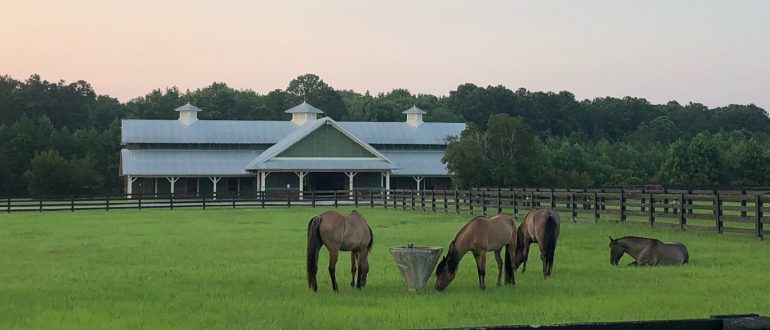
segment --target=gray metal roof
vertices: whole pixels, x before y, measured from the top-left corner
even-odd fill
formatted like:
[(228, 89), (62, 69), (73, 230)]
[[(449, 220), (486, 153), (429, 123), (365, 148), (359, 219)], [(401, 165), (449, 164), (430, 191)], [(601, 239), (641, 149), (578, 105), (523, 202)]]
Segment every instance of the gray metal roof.
[(245, 165), (259, 155), (261, 151), (241, 150), (132, 150), (122, 149), (121, 154), (121, 175), (142, 176), (224, 176), (248, 175), (244, 169)]
[[(122, 149), (121, 154), (121, 175), (142, 176), (228, 176), (253, 175), (245, 171), (246, 165), (260, 155), (261, 151), (243, 150), (132, 150)], [(392, 170), (393, 175), (409, 175), (442, 176), (447, 175), (446, 167), (441, 161), (444, 152), (436, 151), (387, 151), (382, 153), (391, 160), (392, 164), (386, 161), (372, 158), (353, 159), (347, 158), (343, 159), (275, 158), (271, 159), (265, 163), (260, 163), (256, 169), (330, 171), (360, 170), (385, 171)]]
[(444, 176), (448, 175), (448, 171), (445, 165), (441, 162), (444, 152), (438, 151), (383, 151), (382, 153), (388, 157), (399, 169), (393, 170), (393, 175), (409, 175), (432, 176)]
[(285, 113), (324, 113), (323, 111), (303, 101), (304, 102), (292, 108), (285, 111)]
[[(126, 119), (121, 122), (122, 129), (121, 144), (138, 143), (155, 143), (178, 144), (190, 143), (211, 144), (273, 144), (283, 139), (291, 132), (299, 127), (290, 121), (247, 121), (225, 120), (199, 120), (189, 125), (183, 123), (177, 120), (144, 120)], [(447, 135), (458, 135), (465, 127), (465, 123), (442, 123), (426, 122), (418, 127), (414, 127), (404, 122), (336, 122), (343, 128), (368, 144), (397, 144), (442, 145)]]

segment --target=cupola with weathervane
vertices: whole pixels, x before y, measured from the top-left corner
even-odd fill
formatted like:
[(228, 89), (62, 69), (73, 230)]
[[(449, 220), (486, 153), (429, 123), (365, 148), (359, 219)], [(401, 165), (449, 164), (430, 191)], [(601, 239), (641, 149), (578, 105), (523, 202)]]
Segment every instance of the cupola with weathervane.
[(419, 127), (423, 122), (423, 115), (427, 113), (426, 112), (416, 107), (416, 105), (411, 108), (401, 113), (403, 113), (407, 115), (406, 123), (414, 127)]
[(292, 114), (291, 122), (297, 125), (302, 125), (310, 121), (315, 121), (318, 114), (323, 114), (323, 111), (303, 101), (302, 103), (292, 108), (285, 111), (285, 113), (289, 113)]
[(197, 112), (201, 111), (201, 109), (192, 105), (188, 101), (188, 103), (175, 109), (175, 111), (179, 112), (179, 116), (178, 120), (186, 125), (190, 125), (198, 120), (197, 116)]

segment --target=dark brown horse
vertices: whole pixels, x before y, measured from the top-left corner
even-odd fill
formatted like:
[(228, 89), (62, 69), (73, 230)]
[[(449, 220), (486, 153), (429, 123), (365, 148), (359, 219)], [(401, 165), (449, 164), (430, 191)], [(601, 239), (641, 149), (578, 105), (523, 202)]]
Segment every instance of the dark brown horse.
[(339, 251), (351, 251), (351, 269), (353, 276), (351, 286), (355, 286), (360, 289), (365, 286), (369, 268), (368, 261), (368, 254), (372, 246), (373, 240), (372, 232), (365, 220), (355, 209), (348, 216), (335, 211), (327, 211), (310, 219), (308, 226), (307, 249), (307, 270), (308, 286), (316, 292), (318, 287), (316, 276), (318, 268), (318, 257), (321, 246), (325, 244), (329, 254), (329, 264), (328, 268), (333, 290), (338, 291), (335, 269), (338, 257)]
[(498, 269), (497, 285), (501, 286), (501, 276), (503, 272), (503, 261), (500, 254), (501, 250), (505, 247), (504, 267), (505, 271), (505, 284), (515, 285), (512, 265), (516, 242), (516, 228), (510, 216), (500, 214), (488, 219), (480, 216), (474, 218), (464, 225), (451, 241), (447, 254), (437, 266), (435, 288), (441, 292), (449, 285), (454, 278), (460, 261), (468, 251), (472, 251), (476, 261), (480, 288), (485, 289), (485, 259), (487, 251), (494, 251)]
[(624, 253), (627, 253), (636, 260), (629, 265), (680, 265), (689, 262), (689, 254), (685, 245), (678, 242), (665, 243), (657, 239), (629, 236), (616, 239), (609, 237), (610, 241), (610, 264), (617, 265)]
[(523, 273), (526, 269), (526, 265), (529, 253), (529, 247), (531, 243), (537, 243), (540, 250), (540, 255), (543, 266), (543, 274), (546, 279), (551, 275), (553, 265), (556, 246), (560, 231), (560, 218), (558, 213), (549, 208), (536, 208), (530, 210), (519, 227), (517, 233), (517, 242), (515, 260), (515, 270), (522, 264), (524, 265), (522, 271)]

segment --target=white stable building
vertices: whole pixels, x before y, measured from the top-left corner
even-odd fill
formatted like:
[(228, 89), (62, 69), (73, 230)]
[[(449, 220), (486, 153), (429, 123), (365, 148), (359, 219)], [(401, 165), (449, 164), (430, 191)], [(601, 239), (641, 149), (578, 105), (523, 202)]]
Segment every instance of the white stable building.
[(130, 194), (164, 194), (171, 193), (193, 196), (239, 193), (290, 187), (299, 191), (322, 190), (347, 190), (353, 188), (371, 188), (450, 189), (451, 182), (445, 165), (441, 162), (448, 136), (457, 136), (466, 126), (462, 123), (445, 123), (423, 122), (424, 111), (414, 107), (402, 112), (407, 115), (405, 122), (338, 122), (328, 117), (318, 117), (324, 112), (305, 102), (284, 112), (292, 114), (290, 121), (199, 120), (196, 114), (202, 110), (188, 103), (176, 109), (179, 113), (178, 120), (153, 120), (127, 119), (121, 121), (121, 174), (125, 179), (125, 193)]

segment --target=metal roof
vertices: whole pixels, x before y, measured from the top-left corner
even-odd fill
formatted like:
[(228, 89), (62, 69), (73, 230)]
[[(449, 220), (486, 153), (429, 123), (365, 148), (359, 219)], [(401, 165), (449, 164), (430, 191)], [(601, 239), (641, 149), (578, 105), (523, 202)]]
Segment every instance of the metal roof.
[(449, 174), (445, 164), (441, 162), (444, 152), (438, 151), (382, 151), (399, 169), (393, 170), (393, 175), (410, 175), (433, 176), (445, 176)]
[(249, 174), (244, 170), (245, 165), (259, 155), (261, 151), (243, 150), (132, 150), (122, 149), (121, 154), (121, 175), (142, 176), (211, 176), (245, 175)]
[[(132, 150), (122, 149), (121, 154), (121, 175), (142, 176), (230, 176), (253, 175), (245, 171), (246, 165), (260, 155), (261, 151), (257, 150)], [(442, 176), (447, 175), (446, 167), (441, 161), (444, 152), (436, 151), (388, 151), (382, 152), (393, 163), (373, 158), (362, 158), (358, 159), (346, 158), (273, 158), (266, 162), (258, 164), (257, 169), (286, 170), (338, 171), (351, 170), (368, 170), (377, 171), (392, 170), (393, 175), (409, 175)]]
[(324, 113), (323, 111), (303, 101), (302, 103), (292, 108), (285, 111), (285, 113), (320, 113), (318, 114)]
[[(183, 144), (187, 143), (204, 144), (273, 144), (283, 139), (294, 130), (301, 127), (289, 121), (247, 121), (225, 120), (199, 120), (189, 125), (183, 123), (177, 120), (147, 120), (125, 119), (121, 122), (122, 131), (121, 144), (145, 143)], [(418, 127), (411, 126), (405, 122), (336, 122), (343, 128), (367, 144), (405, 144), (428, 145), (443, 145), (446, 137), (450, 135), (458, 135), (465, 127), (465, 123), (444, 123), (426, 122)]]

